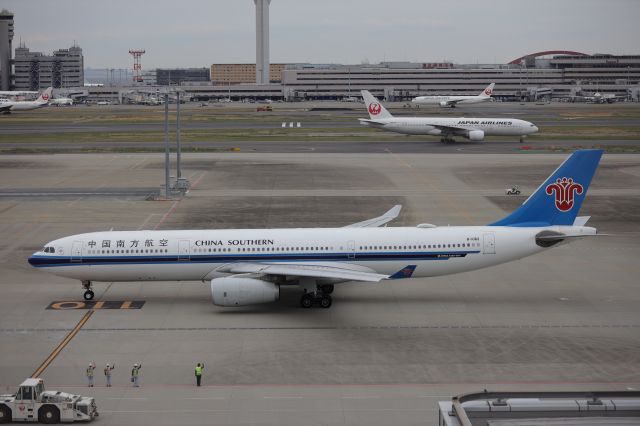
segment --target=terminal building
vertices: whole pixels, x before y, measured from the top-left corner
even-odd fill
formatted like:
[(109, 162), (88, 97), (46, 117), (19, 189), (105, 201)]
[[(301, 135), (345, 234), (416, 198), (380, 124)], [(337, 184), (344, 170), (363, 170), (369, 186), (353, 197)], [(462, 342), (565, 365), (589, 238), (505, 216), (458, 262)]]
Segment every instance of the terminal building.
[[(496, 83), (494, 98), (505, 101), (534, 101), (550, 99), (569, 101), (598, 93), (615, 94), (618, 98), (640, 101), (640, 55), (614, 55), (602, 54), (588, 55), (580, 52), (558, 51), (546, 51), (523, 56), (505, 64), (471, 64), (396, 62), (351, 65), (295, 63), (287, 64), (271, 64), (270, 74), (271, 82), (266, 84), (255, 84), (255, 64), (215, 64), (211, 66), (210, 81), (204, 82), (182, 80), (180, 84), (185, 94), (193, 100), (242, 99), (266, 99), (291, 101), (312, 100), (337, 100), (360, 96), (360, 91), (365, 89), (388, 101), (407, 101), (419, 95), (477, 95), (491, 82)], [(142, 89), (138, 87), (121, 87), (121, 91)]]
[[(211, 65), (211, 81), (215, 84), (238, 84), (255, 83), (256, 77), (256, 64), (236, 64), (231, 63), (227, 64), (215, 64)], [(282, 73), (285, 67), (293, 65), (291, 64), (270, 64), (270, 83), (280, 83), (282, 80)]]
[(624, 97), (640, 83), (640, 55), (615, 56), (603, 54), (589, 55), (578, 52), (556, 51), (546, 51), (524, 56), (506, 64), (486, 64), (456, 65), (449, 63), (385, 62), (378, 64), (349, 65), (329, 64), (271, 64), (272, 85), (250, 85), (256, 68), (254, 64), (214, 64), (211, 68), (212, 86), (192, 89), (200, 96), (241, 98), (254, 97), (264, 88), (263, 97), (288, 100), (325, 99), (340, 99), (353, 96), (359, 96), (360, 90), (365, 89), (389, 101), (405, 101), (420, 95), (476, 95), (491, 82), (496, 82), (494, 97), (504, 100), (538, 100), (542, 98), (569, 98), (573, 96), (598, 92), (611, 93)]
[(31, 52), (26, 46), (21, 46), (15, 49), (14, 68), (14, 88), (18, 90), (40, 90), (50, 86), (54, 88), (67, 88), (82, 87), (84, 83), (84, 66), (82, 49), (75, 45), (69, 48), (54, 51), (52, 55), (46, 55), (40, 52)]
[(158, 68), (156, 71), (156, 84), (161, 86), (176, 85), (180, 85), (186, 83), (196, 83), (198, 82), (207, 84), (210, 80), (210, 70), (207, 68), (189, 68), (167, 69)]

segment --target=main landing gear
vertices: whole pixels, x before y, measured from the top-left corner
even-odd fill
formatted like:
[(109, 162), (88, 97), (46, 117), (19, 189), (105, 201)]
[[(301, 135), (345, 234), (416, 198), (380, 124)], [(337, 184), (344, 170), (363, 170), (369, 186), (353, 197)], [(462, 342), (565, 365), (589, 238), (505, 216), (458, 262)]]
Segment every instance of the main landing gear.
[(306, 308), (310, 308), (315, 306), (326, 309), (332, 305), (332, 297), (329, 295), (333, 292), (334, 288), (333, 284), (328, 284), (324, 285), (318, 285), (315, 289), (311, 290), (305, 287), (305, 292), (302, 296), (300, 302), (301, 307)]
[(93, 300), (95, 295), (92, 289), (92, 285), (91, 281), (82, 281), (82, 286), (85, 290), (84, 295), (83, 294), (84, 300), (88, 301)]
[(455, 143), (455, 139), (452, 138), (447, 136), (448, 137), (442, 137), (441, 140), (442, 143)]

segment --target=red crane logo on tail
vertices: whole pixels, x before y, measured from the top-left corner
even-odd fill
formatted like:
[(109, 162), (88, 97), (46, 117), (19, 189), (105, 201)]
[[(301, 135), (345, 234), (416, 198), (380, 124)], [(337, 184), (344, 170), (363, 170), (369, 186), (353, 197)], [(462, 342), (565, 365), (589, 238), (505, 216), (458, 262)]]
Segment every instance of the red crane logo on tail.
[(491, 88), (487, 88), (488, 89), (485, 89), (484, 93), (486, 94), (484, 95), (491, 96), (492, 94), (492, 90)]
[(558, 210), (562, 212), (566, 212), (571, 210), (574, 204), (574, 194), (581, 195), (583, 192), (583, 187), (581, 184), (577, 183), (571, 178), (562, 177), (562, 179), (558, 178), (555, 183), (549, 184), (546, 188), (546, 194), (551, 195), (555, 194), (555, 205)]
[(381, 105), (378, 103), (371, 103), (369, 106), (368, 110), (370, 114), (375, 116), (376, 115), (380, 114), (381, 110)]
[(49, 95), (45, 93), (43, 94), (42, 95), (42, 99), (46, 101), (47, 100), (49, 99)]

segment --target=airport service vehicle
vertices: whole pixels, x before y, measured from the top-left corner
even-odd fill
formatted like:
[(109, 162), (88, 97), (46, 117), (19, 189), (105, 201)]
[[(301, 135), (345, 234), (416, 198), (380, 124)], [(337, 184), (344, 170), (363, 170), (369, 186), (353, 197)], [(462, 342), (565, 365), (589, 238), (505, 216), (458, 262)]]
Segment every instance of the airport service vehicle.
[(521, 143), (526, 135), (535, 133), (539, 130), (534, 124), (524, 120), (503, 118), (477, 118), (425, 117), (394, 117), (385, 108), (369, 91), (363, 90), (362, 93), (370, 118), (359, 120), (362, 125), (392, 132), (411, 135), (425, 135), (440, 136), (443, 143), (455, 142), (454, 136), (460, 136), (472, 141), (482, 141), (487, 136), (519, 136)]
[(38, 422), (50, 424), (62, 422), (87, 421), (93, 420), (98, 414), (94, 398), (54, 391), (45, 391), (43, 379), (38, 378), (30, 378), (22, 382), (16, 394), (0, 395), (0, 423), (19, 422)]
[(518, 185), (514, 185), (513, 187), (509, 188), (506, 189), (505, 192), (506, 195), (520, 195), (521, 193), (521, 192)]
[(48, 87), (35, 101), (14, 101), (7, 99), (0, 99), (0, 112), (7, 113), (15, 111), (22, 111), (31, 110), (43, 107), (48, 104), (52, 94), (52, 87)]
[(582, 150), (574, 153), (546, 179), (518, 209), (501, 220), (482, 226), (438, 226), (423, 223), (414, 227), (381, 227), (398, 216), (401, 206), (396, 206), (382, 216), (340, 228), (191, 230), (119, 231), (85, 233), (61, 238), (48, 243), (27, 260), (32, 266), (59, 276), (80, 280), (85, 290), (85, 300), (95, 297), (91, 287), (93, 281), (201, 281), (209, 284), (213, 303), (220, 306), (239, 306), (278, 301), (281, 286), (296, 285), (303, 289), (300, 305), (306, 308), (319, 305), (324, 308), (331, 307), (334, 285), (350, 281), (371, 282), (419, 277), (431, 277), (470, 271), (512, 261), (547, 250), (555, 245), (598, 234), (595, 228), (584, 226), (589, 218), (577, 216), (602, 154), (602, 150)]
[(455, 108), (457, 104), (474, 104), (493, 100), (492, 96), (495, 83), (492, 83), (484, 89), (479, 95), (471, 96), (419, 96), (412, 99), (412, 103), (419, 105), (439, 105), (442, 107), (448, 107)]
[(257, 112), (269, 112), (273, 111), (273, 109), (271, 105), (266, 105), (268, 106), (260, 106), (256, 108)]

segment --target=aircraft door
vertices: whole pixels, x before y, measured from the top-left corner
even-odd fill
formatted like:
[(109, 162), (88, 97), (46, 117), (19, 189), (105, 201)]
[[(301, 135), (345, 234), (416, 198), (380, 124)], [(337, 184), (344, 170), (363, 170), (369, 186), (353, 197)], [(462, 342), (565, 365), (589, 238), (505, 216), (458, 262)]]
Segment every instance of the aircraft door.
[(190, 259), (190, 241), (188, 240), (180, 240), (179, 243), (179, 248), (178, 261), (189, 261)]
[(83, 245), (82, 241), (74, 241), (72, 245), (71, 254), (71, 262), (81, 262), (82, 260), (82, 245)]
[(351, 259), (355, 259), (355, 241), (351, 240), (349, 241), (348, 242), (348, 258)]
[(493, 233), (485, 233), (483, 236), (483, 254), (494, 254), (496, 253), (495, 248), (495, 237)]

